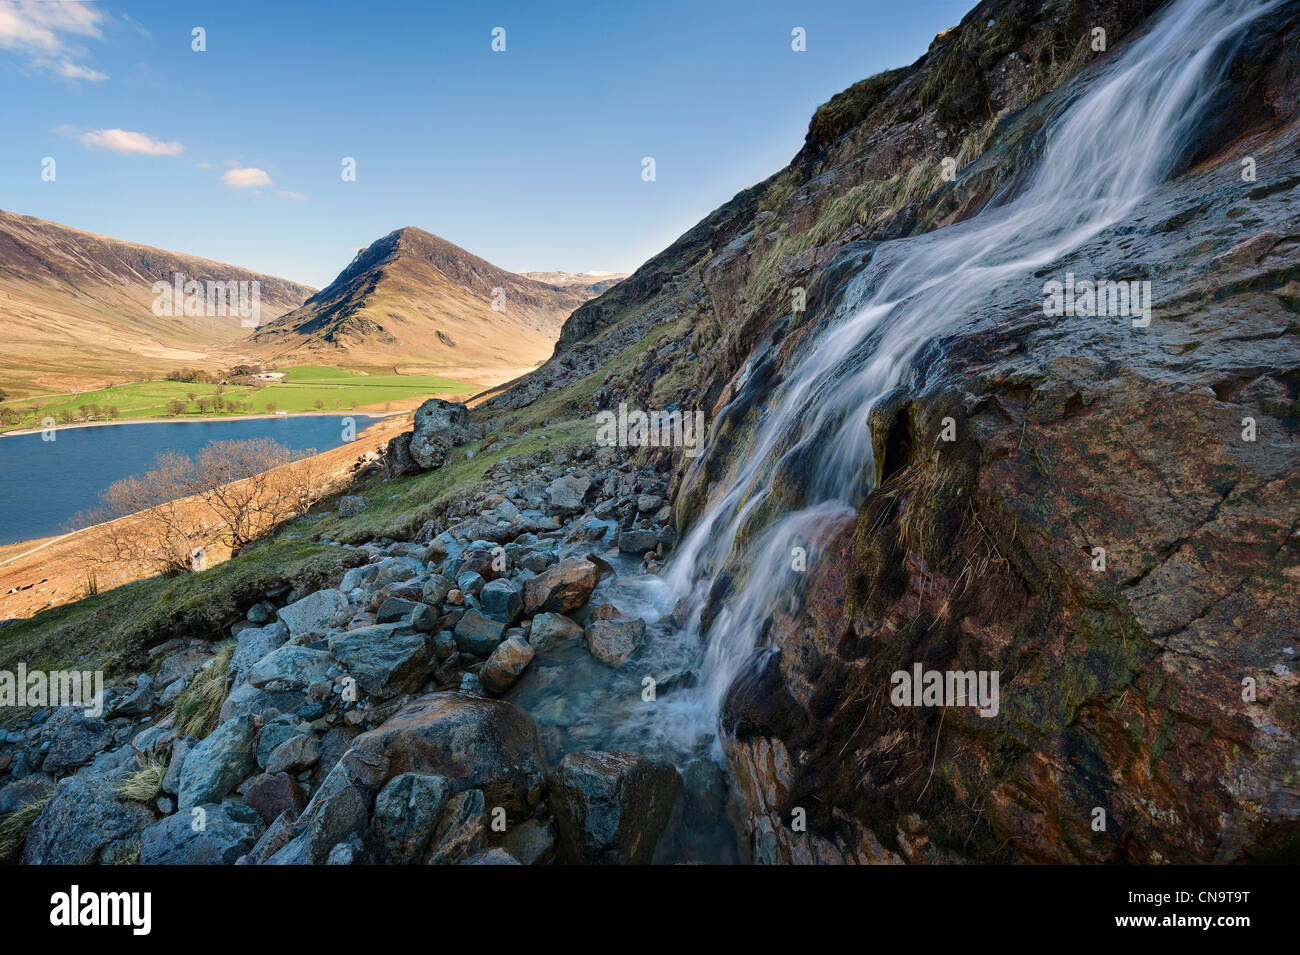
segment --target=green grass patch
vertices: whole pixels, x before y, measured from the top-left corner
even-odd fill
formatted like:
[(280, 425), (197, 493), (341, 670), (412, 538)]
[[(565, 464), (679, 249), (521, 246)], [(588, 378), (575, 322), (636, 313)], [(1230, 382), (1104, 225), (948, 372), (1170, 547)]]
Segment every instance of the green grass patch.
[(490, 445), (499, 440), (506, 441), (506, 447), (493, 452), (480, 452), (473, 443), (454, 450), (446, 464), (433, 470), (350, 492), (366, 498), (369, 502), (363, 511), (349, 518), (339, 518), (336, 513), (325, 514), (315, 525), (315, 533), (343, 542), (358, 543), (381, 537), (409, 538), (431, 517), (437, 514), (444, 505), (486, 481), (486, 473), (499, 461), (508, 457), (525, 456), (544, 450), (569, 453), (591, 442), (595, 434), (594, 418), (589, 417), (571, 419), (533, 430), (526, 436), (503, 432), (488, 435), (481, 444)]
[(439, 376), (386, 374), (371, 374), (318, 366), (287, 369), (285, 380), (262, 389), (260, 396), (262, 400), (275, 402), (278, 409), (290, 412), (328, 410), (346, 411), (355, 407), (380, 405), (440, 394), (474, 394), (481, 390), (481, 386)]
[[(25, 417), (24, 428), (31, 425), (30, 414), (37, 407), (41, 416), (51, 415), (61, 422), (63, 411), (80, 418), (83, 407), (97, 406), (105, 416), (97, 420), (123, 420), (135, 418), (168, 417), (168, 403), (174, 400), (186, 401), (191, 413), (197, 416), (198, 406), (187, 397), (192, 394), (199, 398), (215, 397), (220, 392), (224, 399), (238, 401), (253, 401), (254, 410), (258, 410), (254, 388), (155, 380), (113, 386), (97, 390), (11, 403), (7, 406)], [(108, 409), (116, 407), (119, 413), (117, 419), (106, 416)]]
[[(22, 416), (22, 423), (4, 425), (4, 430), (33, 426), (32, 412), (39, 408), (39, 417), (53, 416), (58, 422), (85, 420), (101, 421), (164, 418), (175, 420), (197, 417), (234, 417), (283, 411), (291, 413), (326, 411), (346, 412), (362, 407), (372, 407), (440, 394), (474, 394), (482, 389), (479, 385), (434, 375), (373, 374), (328, 366), (306, 366), (287, 369), (285, 379), (262, 386), (209, 384), (156, 380), (129, 383), (95, 390), (8, 403), (4, 405)], [(201, 409), (198, 401), (217, 397), (242, 405), (238, 410)], [(169, 406), (174, 400), (186, 403), (184, 412), (174, 416)], [(117, 409), (115, 417), (108, 409)]]
[(282, 370), (285, 374), (285, 381), (332, 379), (345, 379), (365, 376), (361, 373), (334, 366), (296, 366)]
[(227, 628), (268, 590), (287, 584), (318, 588), (366, 558), (364, 554), (309, 539), (292, 524), (281, 534), (249, 548), (235, 558), (201, 572), (173, 577), (156, 577), (127, 584), (104, 593), (41, 612), (29, 619), (0, 629), (0, 668), (13, 669), (20, 660), (32, 669), (102, 669), (109, 679), (142, 671), (149, 662), (145, 651), (151, 646), (173, 636), (193, 636), (215, 639), (228, 635)]

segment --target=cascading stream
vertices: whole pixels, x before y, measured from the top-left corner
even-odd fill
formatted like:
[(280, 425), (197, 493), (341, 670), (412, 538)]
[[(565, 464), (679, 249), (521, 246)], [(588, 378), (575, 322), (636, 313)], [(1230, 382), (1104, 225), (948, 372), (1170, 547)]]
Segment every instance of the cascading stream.
[[(693, 612), (689, 630), (697, 633), (710, 591), (726, 567), (740, 567), (743, 582), (712, 621), (698, 687), (666, 697), (651, 729), (682, 749), (714, 736), (723, 696), (754, 648), (765, 622), (793, 590), (792, 547), (805, 547), (810, 567), (824, 538), (857, 511), (875, 472), (867, 416), (880, 399), (908, 379), (912, 360), (925, 343), (956, 327), (995, 289), (1008, 283), (1030, 284), (1033, 274), (1122, 220), (1169, 175), (1192, 141), (1197, 125), (1249, 23), (1280, 0), (1177, 0), (1129, 47), (1108, 62), (1045, 131), (1045, 147), (1035, 170), (1016, 196), (962, 224), (881, 246), (870, 264), (851, 283), (840, 309), (790, 363), (757, 416), (754, 431), (708, 506), (678, 548), (665, 579), (674, 596), (687, 596)], [(774, 480), (788, 473), (803, 475), (801, 507), (773, 516)]]

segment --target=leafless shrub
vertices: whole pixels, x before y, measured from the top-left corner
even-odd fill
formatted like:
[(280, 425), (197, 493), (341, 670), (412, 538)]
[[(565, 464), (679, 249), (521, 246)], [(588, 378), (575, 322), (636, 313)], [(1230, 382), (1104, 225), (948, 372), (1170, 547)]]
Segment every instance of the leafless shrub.
[(185, 572), (191, 568), (194, 553), (202, 549), (205, 542), (202, 531), (184, 511), (182, 500), (189, 492), (193, 463), (188, 457), (174, 452), (165, 452), (158, 456), (152, 470), (114, 482), (102, 494), (98, 505), (77, 515), (73, 523), (78, 526), (94, 525), (93, 541), (82, 554), (87, 563), (119, 564), (125, 562), (148, 565), (163, 573)]
[[(310, 458), (311, 452), (296, 453), (269, 439), (215, 442), (201, 450), (194, 462), (189, 493), (201, 499), (222, 524), (224, 541), (235, 554), (272, 526), (288, 518), (305, 512), (319, 497), (321, 484)], [(295, 468), (284, 467), (299, 461)]]
[(82, 554), (89, 580), (99, 581), (93, 569), (109, 565), (119, 570), (126, 564), (148, 567), (155, 572), (173, 574), (204, 569), (206, 549), (220, 543), (236, 553), (280, 522), (304, 512), (321, 496), (324, 483), (317, 464), (308, 454), (294, 452), (271, 440), (255, 440), (216, 442), (203, 448), (194, 459), (171, 451), (158, 456), (151, 471), (114, 482), (102, 495), (98, 505), (77, 515), (73, 527), (91, 525)]

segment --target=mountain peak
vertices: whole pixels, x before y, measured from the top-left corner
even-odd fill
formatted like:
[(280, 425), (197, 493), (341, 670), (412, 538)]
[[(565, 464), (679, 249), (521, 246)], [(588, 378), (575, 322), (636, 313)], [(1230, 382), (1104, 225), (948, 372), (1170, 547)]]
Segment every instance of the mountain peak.
[(591, 282), (560, 285), (509, 272), (439, 236), (414, 226), (404, 226), (384, 235), (360, 251), (336, 279), (297, 310), (258, 330), (250, 341), (269, 360), (307, 360), (336, 364), (371, 364), (436, 370), (471, 380), (493, 383), (526, 371), (545, 359), (571, 310), (599, 291)]

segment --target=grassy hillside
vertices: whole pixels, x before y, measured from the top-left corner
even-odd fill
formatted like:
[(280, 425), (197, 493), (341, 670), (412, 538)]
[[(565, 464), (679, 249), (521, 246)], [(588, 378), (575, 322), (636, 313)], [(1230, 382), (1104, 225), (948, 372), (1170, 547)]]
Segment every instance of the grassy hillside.
[(576, 414), (572, 419), (520, 435), (512, 431), (490, 433), (479, 445), (457, 448), (446, 466), (425, 473), (375, 482), (349, 490), (368, 499), (368, 505), (359, 515), (339, 518), (331, 499), (320, 503), (313, 515), (290, 522), (281, 531), (225, 561), (196, 574), (144, 579), (43, 611), (26, 620), (0, 628), (0, 668), (15, 666), (19, 660), (48, 669), (73, 667), (103, 669), (111, 679), (142, 666), (146, 649), (176, 634), (218, 639), (265, 590), (286, 584), (317, 587), (336, 582), (346, 568), (366, 561), (366, 552), (344, 548), (332, 542), (356, 543), (387, 535), (407, 537), (452, 500), (469, 495), (489, 481), (492, 467), (507, 456), (573, 452), (591, 440), (590, 421)]
[(4, 330), (4, 348), (0, 349), (0, 387), (16, 397), (85, 388), (157, 376), (178, 365), (215, 366), (214, 347), (246, 338), (248, 331), (237, 314), (227, 311), (214, 315), (155, 314), (154, 282), (172, 283), (176, 274), (202, 282), (258, 283), (261, 322), (268, 321), (301, 305), (315, 290), (298, 283), (192, 255), (169, 251), (98, 235), (37, 218), (0, 210), (0, 323)]

